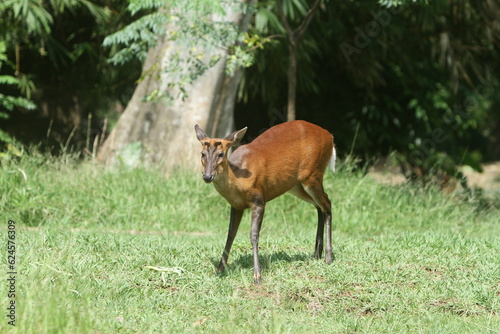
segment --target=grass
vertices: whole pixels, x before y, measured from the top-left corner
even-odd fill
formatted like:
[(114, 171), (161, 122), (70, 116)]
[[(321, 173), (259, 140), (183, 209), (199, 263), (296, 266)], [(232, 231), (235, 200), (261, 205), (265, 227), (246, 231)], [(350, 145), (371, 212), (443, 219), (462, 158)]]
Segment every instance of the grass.
[[(261, 263), (263, 267), (263, 285), (253, 285), (248, 212), (244, 217), (230, 257), (229, 270), (220, 277), (214, 272), (225, 242), (229, 216), (229, 207), (211, 185), (205, 185), (197, 173), (182, 171), (167, 179), (155, 170), (102, 167), (91, 162), (77, 163), (72, 158), (56, 159), (30, 152), (15, 162), (4, 161), (0, 167), (1, 243), (7, 245), (8, 219), (16, 221), (16, 327), (9, 326), (7, 317), (0, 321), (0, 332), (5, 333), (304, 333), (377, 333), (498, 333), (500, 326), (500, 240), (498, 200), (470, 197), (466, 199), (443, 194), (434, 188), (420, 189), (408, 185), (396, 186), (379, 185), (367, 177), (345, 171), (326, 175), (325, 186), (333, 203), (335, 262), (329, 266), (312, 258), (317, 215), (313, 207), (287, 194), (268, 204), (261, 234)], [(0, 288), (0, 306), (5, 310), (9, 302), (6, 279)], [(8, 271), (7, 251), (5, 246), (2, 265), (5, 279)], [(148, 267), (168, 268), (176, 271), (159, 271)]]

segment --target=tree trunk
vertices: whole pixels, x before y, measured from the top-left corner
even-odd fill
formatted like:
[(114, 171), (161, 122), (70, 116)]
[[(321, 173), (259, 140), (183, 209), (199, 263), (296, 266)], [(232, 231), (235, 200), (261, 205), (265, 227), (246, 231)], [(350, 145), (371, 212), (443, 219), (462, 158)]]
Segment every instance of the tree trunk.
[(295, 120), (296, 116), (296, 101), (297, 79), (297, 48), (304, 33), (308, 27), (314, 14), (319, 8), (321, 0), (315, 0), (301, 22), (299, 26), (295, 29), (292, 28), (284, 12), (282, 2), (281, 0), (277, 0), (278, 11), (281, 22), (283, 25), (287, 34), (287, 38), (289, 45), (289, 59), (287, 73), (288, 86), (287, 109), (287, 121)]
[[(225, 68), (227, 54), (220, 50), (221, 58), (216, 65), (209, 69), (186, 88), (188, 96), (184, 101), (181, 97), (176, 97), (171, 102), (160, 100), (144, 103), (143, 98), (155, 90), (165, 93), (169, 81), (168, 74), (160, 71), (160, 80), (154, 75), (148, 74), (138, 85), (127, 107), (113, 130), (100, 149), (98, 155), (98, 160), (106, 164), (113, 164), (120, 161), (127, 163), (127, 155), (122, 154), (135, 143), (141, 143), (133, 145), (134, 149), (140, 150), (141, 160), (147, 163), (160, 164), (167, 174), (177, 167), (186, 166), (197, 167), (199, 163), (198, 159), (200, 148), (194, 132), (194, 125), (198, 124), (205, 129), (209, 136), (225, 136), (233, 130), (234, 122), (233, 113), (237, 87), (241, 77), (241, 69), (236, 70), (232, 75), (226, 75)], [(175, 43), (164, 39), (160, 39), (157, 46), (149, 50), (143, 69), (143, 73), (147, 73), (169, 61), (169, 55), (174, 52), (182, 52)], [(225, 19), (237, 23), (243, 30), (248, 25), (250, 14), (231, 13), (229, 9)], [(207, 50), (206, 54), (209, 59), (214, 53)]]
[(296, 101), (297, 79), (297, 56), (296, 43), (294, 39), (293, 41), (289, 41), (289, 57), (288, 72), (287, 76), (288, 84), (287, 120), (291, 121), (295, 120), (296, 116)]

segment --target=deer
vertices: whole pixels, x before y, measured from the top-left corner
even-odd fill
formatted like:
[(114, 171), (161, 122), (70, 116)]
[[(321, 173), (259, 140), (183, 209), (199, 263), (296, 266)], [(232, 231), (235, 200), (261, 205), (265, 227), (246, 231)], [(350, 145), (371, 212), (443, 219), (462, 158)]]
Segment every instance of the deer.
[(239, 144), (247, 131), (247, 127), (232, 133), (223, 138), (210, 138), (199, 126), (195, 125), (196, 135), (202, 146), (201, 158), (202, 178), (206, 183), (213, 183), (216, 190), (230, 205), (230, 222), (225, 247), (217, 269), (218, 274), (223, 273), (227, 267), (229, 254), (240, 224), (244, 210), (251, 209), (251, 227), (250, 240), (253, 252), (254, 284), (261, 284), (261, 268), (259, 260), (259, 236), (265, 210), (266, 203), (287, 192), (316, 206), (318, 218), (314, 258), (321, 259), (323, 250), (323, 238), (326, 230), (325, 262), (329, 264), (333, 261), (331, 221), (331, 202), (323, 187), (323, 176), (328, 165), (335, 172), (336, 151), (332, 134), (319, 126), (305, 121), (297, 120), (275, 125), (261, 134), (248, 144), (241, 145), (228, 154), (229, 149)]

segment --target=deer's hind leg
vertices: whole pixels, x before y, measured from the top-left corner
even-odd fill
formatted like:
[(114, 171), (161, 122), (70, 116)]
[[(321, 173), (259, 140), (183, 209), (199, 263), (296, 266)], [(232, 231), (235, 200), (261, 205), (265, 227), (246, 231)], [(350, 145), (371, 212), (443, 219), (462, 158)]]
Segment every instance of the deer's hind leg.
[(321, 258), (323, 242), (323, 230), (326, 225), (325, 263), (331, 263), (333, 259), (332, 244), (332, 234), (331, 211), (331, 202), (323, 187), (322, 180), (316, 180), (311, 180), (305, 184), (303, 182), (302, 186), (305, 191), (313, 201), (318, 211), (318, 226), (316, 242), (316, 247), (315, 258)]
[[(302, 183), (297, 183), (289, 192), (307, 202), (311, 203), (316, 207), (318, 215), (318, 221), (314, 257), (319, 260), (322, 256), (324, 241), (324, 233), (325, 221), (327, 224), (327, 243), (326, 252), (327, 252), (325, 260), (329, 264), (332, 260), (331, 233), (331, 203), (323, 189), (321, 182), (321, 192), (312, 191)], [(324, 195), (317, 195), (322, 193)]]

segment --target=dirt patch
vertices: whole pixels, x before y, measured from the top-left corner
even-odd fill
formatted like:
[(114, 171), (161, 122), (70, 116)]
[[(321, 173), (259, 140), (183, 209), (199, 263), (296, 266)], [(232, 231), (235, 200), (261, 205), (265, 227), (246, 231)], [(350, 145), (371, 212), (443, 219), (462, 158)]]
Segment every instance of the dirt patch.
[(468, 303), (462, 302), (456, 299), (450, 299), (446, 300), (435, 300), (429, 304), (433, 307), (437, 307), (440, 311), (445, 312), (449, 312), (453, 314), (466, 317), (473, 316), (477, 316), (487, 314), (495, 316), (497, 313), (497, 311), (487, 306), (482, 305), (478, 303)]
[(467, 177), (468, 181), (470, 187), (479, 188), (484, 190), (488, 192), (500, 192), (500, 161), (481, 165), (484, 171), (481, 173), (474, 171), (470, 168), (463, 168), (463, 174)]
[(246, 299), (255, 299), (270, 298), (274, 301), (278, 301), (281, 297), (281, 293), (274, 291), (263, 285), (259, 285), (253, 284), (255, 285), (250, 285), (245, 287), (237, 288), (236, 291), (238, 297)]

